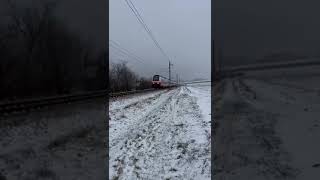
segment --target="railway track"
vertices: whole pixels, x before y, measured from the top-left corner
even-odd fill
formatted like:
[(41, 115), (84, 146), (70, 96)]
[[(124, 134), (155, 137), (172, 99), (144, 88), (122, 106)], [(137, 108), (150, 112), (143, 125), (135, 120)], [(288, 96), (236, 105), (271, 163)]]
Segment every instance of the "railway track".
[(73, 102), (86, 100), (101, 97), (111, 97), (109, 98), (124, 96), (128, 95), (148, 92), (153, 91), (157, 91), (157, 89), (146, 89), (144, 90), (140, 90), (128, 91), (124, 92), (110, 93), (109, 94), (107, 90), (102, 90), (85, 93), (68, 95), (55, 96), (42, 98), (32, 99), (28, 99), (15, 101), (0, 103), (0, 116), (7, 115), (14, 113), (17, 113), (26, 111), (33, 110), (48, 106), (53, 105), (69, 103)]

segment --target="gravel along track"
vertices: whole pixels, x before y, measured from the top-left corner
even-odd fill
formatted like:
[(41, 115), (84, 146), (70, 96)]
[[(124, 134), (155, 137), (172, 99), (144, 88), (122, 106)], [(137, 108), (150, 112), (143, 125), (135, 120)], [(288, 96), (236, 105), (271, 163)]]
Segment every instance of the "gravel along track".
[(185, 87), (180, 87), (175, 89), (161, 92), (135, 102), (128, 104), (121, 108), (117, 108), (114, 103), (110, 103), (110, 109), (109, 113), (110, 117), (109, 142), (109, 179), (210, 179), (211, 159), (210, 160), (211, 144), (210, 123), (207, 116), (197, 103), (202, 98), (195, 96), (201, 89)]

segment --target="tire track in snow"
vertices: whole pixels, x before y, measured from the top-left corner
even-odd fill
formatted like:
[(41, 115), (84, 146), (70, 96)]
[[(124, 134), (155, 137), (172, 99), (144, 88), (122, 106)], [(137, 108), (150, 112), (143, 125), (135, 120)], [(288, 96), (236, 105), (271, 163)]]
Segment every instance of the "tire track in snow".
[[(281, 179), (295, 178), (299, 174), (299, 170), (291, 166), (290, 156), (283, 146), (283, 143), (281, 139), (278, 134), (276, 134), (275, 126), (277, 122), (277, 114), (258, 109), (254, 109), (257, 99), (259, 98), (257, 92), (253, 88), (248, 86), (245, 81), (237, 80), (239, 82), (234, 84), (237, 94), (245, 99), (252, 99), (247, 102), (247, 107), (251, 109), (249, 114), (246, 115), (247, 121), (248, 119), (247, 125), (251, 132), (252, 140), (254, 139), (256, 143), (252, 147), (258, 149), (265, 151), (262, 153), (260, 152), (256, 161), (255, 164), (260, 167), (259, 171), (266, 177)], [(247, 157), (247, 161), (250, 161), (251, 157)]]
[(165, 93), (166, 92), (163, 92), (155, 94), (150, 97), (143, 97), (132, 102), (128, 103), (116, 108), (111, 109), (109, 112), (109, 114), (112, 118), (108, 119), (111, 120), (117, 120), (121, 118), (123, 118), (126, 116), (124, 115), (126, 112), (131, 113), (129, 112), (133, 110), (145, 108), (145, 106), (152, 104), (154, 101), (158, 99), (161, 95)]
[[(220, 166), (215, 168), (214, 177), (216, 179), (224, 179), (226, 176), (229, 179), (247, 179), (250, 177), (254, 179), (287, 179), (294, 178), (297, 174), (297, 170), (291, 166), (289, 156), (283, 147), (281, 139), (277, 135), (275, 131), (275, 125), (277, 120), (277, 116), (270, 112), (265, 111), (259, 104), (258, 101), (261, 100), (256, 91), (247, 85), (245, 82), (238, 79), (235, 79), (228, 83), (228, 93), (224, 95), (224, 100), (225, 99), (231, 96), (233, 97), (223, 105), (223, 117), (220, 117), (216, 119), (222, 125), (218, 129), (216, 140), (216, 146), (221, 147), (227, 144), (224, 149), (216, 149), (216, 153), (220, 155), (216, 157), (216, 164)], [(231, 152), (228, 154), (223, 154), (223, 152)], [(219, 115), (222, 115), (222, 112), (218, 111)], [(223, 141), (228, 138), (227, 142)]]
[[(137, 113), (142, 113), (139, 117), (135, 117), (132, 123), (126, 128), (122, 134), (115, 138), (111, 139), (111, 145), (110, 143), (111, 150), (110, 154), (117, 154), (116, 152), (120, 150), (120, 155), (117, 155), (117, 157), (113, 159), (109, 160), (111, 167), (115, 168), (117, 173), (117, 174), (113, 176), (111, 172), (110, 175), (113, 179), (117, 179), (124, 173), (123, 171), (125, 163), (123, 158), (121, 157), (126, 157), (126, 150), (124, 149), (132, 144), (131, 139), (135, 139), (140, 134), (136, 131), (141, 130), (140, 128), (141, 124), (145, 123), (145, 122), (148, 117), (152, 117), (152, 114), (157, 111), (165, 104), (169, 101), (169, 97), (170, 99), (175, 91), (170, 91), (167, 93), (165, 93), (157, 99), (154, 103), (150, 105), (152, 107), (150, 108), (142, 109)], [(113, 162), (114, 159), (117, 162), (116, 165)], [(112, 132), (108, 133), (112, 135)], [(136, 107), (132, 107), (130, 108), (134, 108)], [(144, 113), (142, 112), (140, 111), (144, 111)], [(114, 150), (115, 152), (111, 152)]]
[[(160, 95), (165, 93), (169, 91), (170, 90), (165, 90), (158, 92), (154, 92), (148, 93), (144, 95), (136, 95), (132, 97), (119, 99), (114, 99), (108, 103), (110, 104), (109, 105), (110, 111), (118, 111), (124, 108), (127, 108), (133, 106), (138, 103), (142, 103), (143, 101), (147, 101), (156, 97), (159, 97)], [(123, 103), (126, 101), (128, 101), (128, 103)]]
[(109, 117), (111, 117), (109, 121), (109, 128), (110, 146), (114, 146), (123, 139), (137, 126), (139, 126), (139, 119), (141, 119), (146, 116), (154, 110), (154, 107), (156, 107), (162, 104), (164, 100), (171, 92), (170, 91), (166, 91), (161, 93), (160, 93), (142, 100), (142, 101), (137, 100), (132, 103), (129, 103), (121, 107), (127, 107), (125, 108), (113, 108), (109, 112)]
[(174, 91), (168, 95), (167, 99), (157, 106), (149, 113), (144, 117), (139, 120), (139, 126), (135, 126), (132, 130), (130, 134), (127, 134), (126, 140), (122, 139), (121, 146), (117, 149), (119, 153), (111, 152), (112, 154), (118, 156), (113, 160), (116, 162), (110, 162), (113, 166), (110, 172), (114, 171), (112, 179), (168, 179), (172, 178), (177, 179), (197, 179), (197, 177), (202, 177), (210, 178), (210, 143), (206, 142), (206, 138), (205, 131), (201, 129), (201, 116), (199, 108), (196, 103), (195, 98), (189, 95), (190, 91), (184, 87)]

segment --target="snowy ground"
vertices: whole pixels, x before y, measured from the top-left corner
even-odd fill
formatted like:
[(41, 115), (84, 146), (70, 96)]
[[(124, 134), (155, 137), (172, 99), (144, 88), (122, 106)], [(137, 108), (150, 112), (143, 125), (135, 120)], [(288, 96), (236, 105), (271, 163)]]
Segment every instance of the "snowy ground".
[(211, 158), (210, 154), (211, 150), (211, 136), (210, 131), (211, 117), (210, 86), (199, 87), (195, 86), (191, 87), (187, 86), (169, 90), (123, 99), (120, 101), (111, 101), (109, 105), (109, 114), (110, 118), (109, 125), (109, 179), (210, 179), (211, 175)]
[(62, 105), (53, 106), (32, 112), (0, 118), (0, 179), (15, 180), (53, 180), (64, 179), (71, 180), (94, 179), (105, 179), (106, 175), (106, 161), (107, 157), (106, 148), (106, 128), (101, 125), (106, 123), (106, 106), (104, 98), (87, 101)]
[(253, 179), (280, 179), (317, 180), (320, 176), (320, 145), (319, 141), (320, 135), (320, 84), (319, 67), (307, 67), (307, 68), (276, 71), (270, 72), (255, 72), (246, 77), (239, 79), (230, 79), (223, 82), (214, 95), (219, 96), (216, 105), (216, 117), (213, 118), (217, 121), (215, 140), (216, 163), (214, 178), (219, 179), (225, 178), (238, 180)]

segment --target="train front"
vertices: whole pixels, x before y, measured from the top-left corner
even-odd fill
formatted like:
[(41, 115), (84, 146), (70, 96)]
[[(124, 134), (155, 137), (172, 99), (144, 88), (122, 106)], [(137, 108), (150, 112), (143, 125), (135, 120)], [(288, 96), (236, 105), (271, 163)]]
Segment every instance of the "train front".
[(160, 88), (161, 86), (160, 76), (158, 75), (154, 75), (153, 78), (152, 83), (152, 87), (155, 88)]

